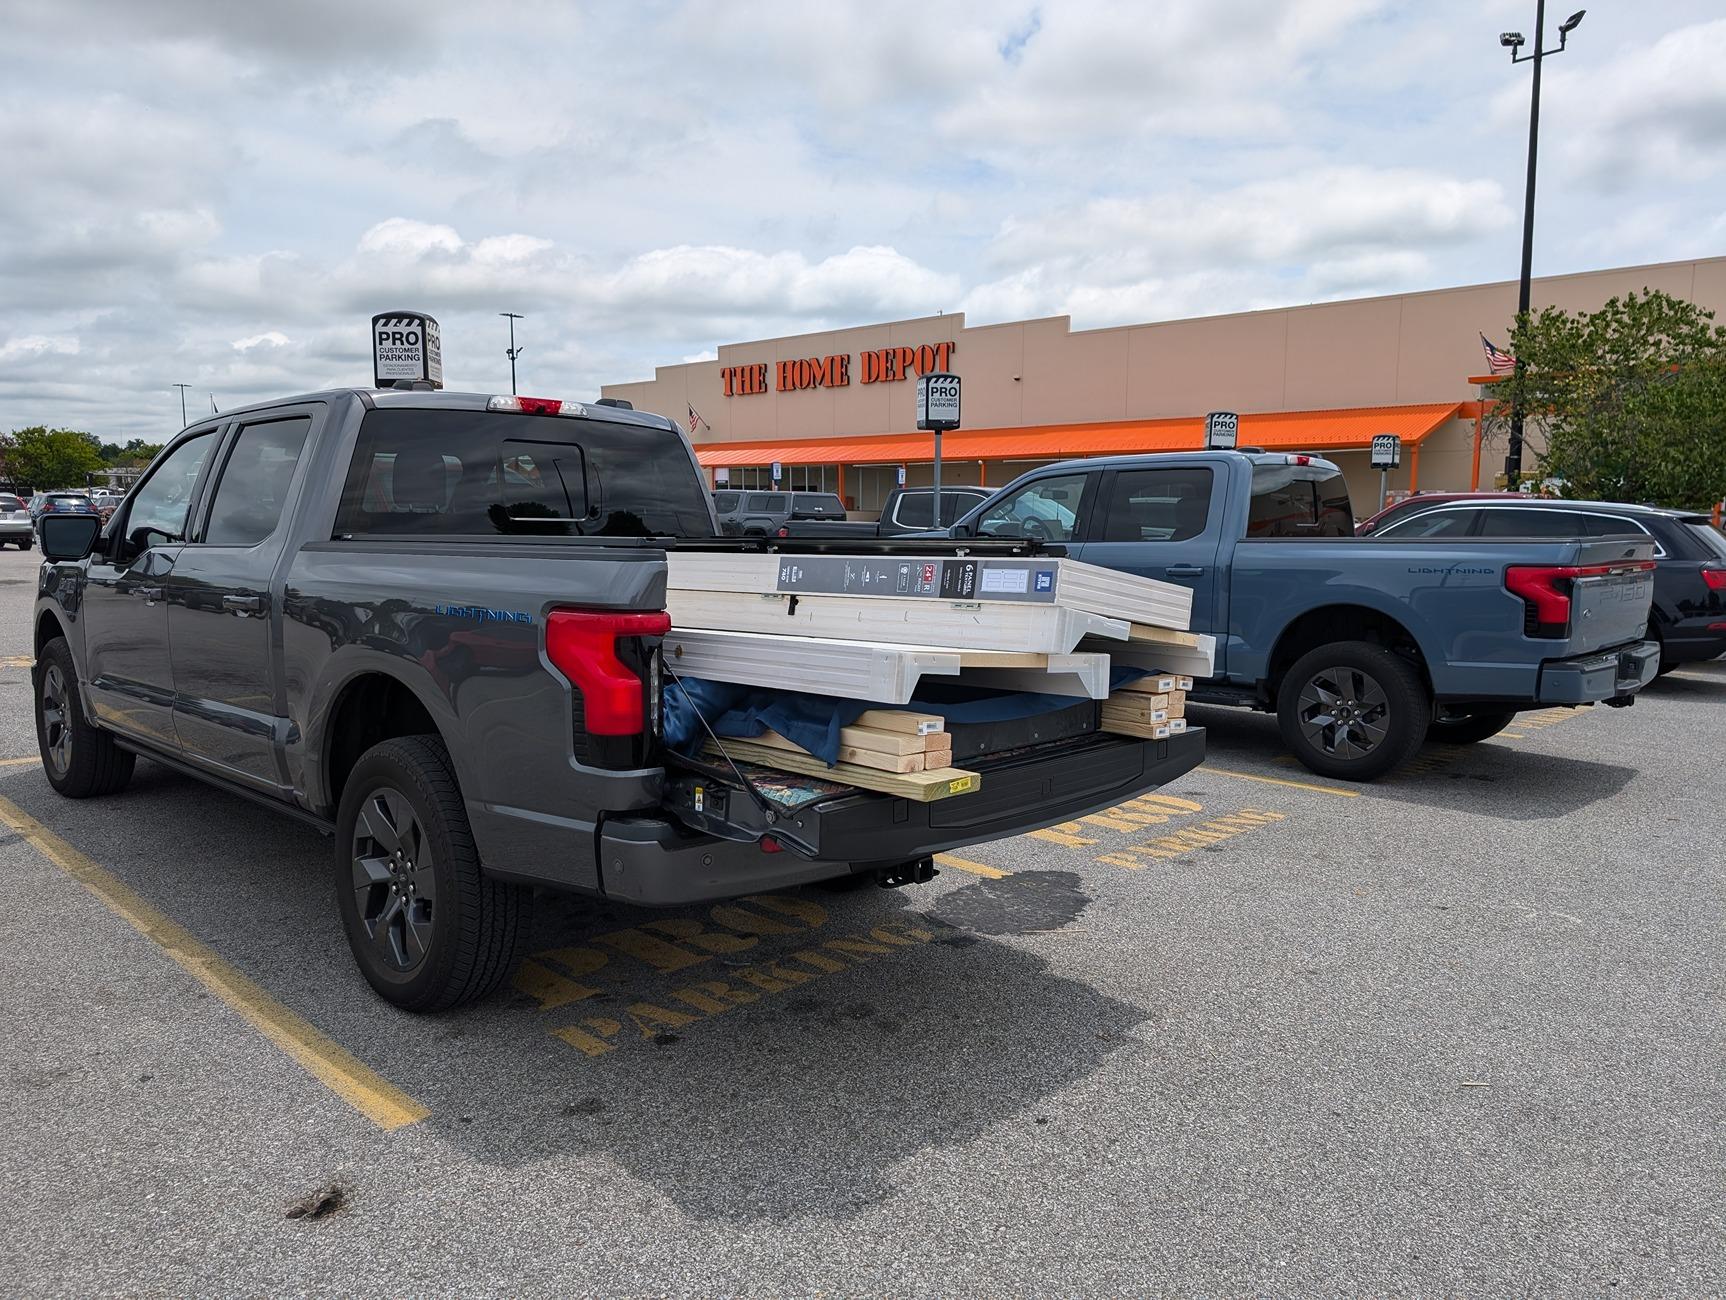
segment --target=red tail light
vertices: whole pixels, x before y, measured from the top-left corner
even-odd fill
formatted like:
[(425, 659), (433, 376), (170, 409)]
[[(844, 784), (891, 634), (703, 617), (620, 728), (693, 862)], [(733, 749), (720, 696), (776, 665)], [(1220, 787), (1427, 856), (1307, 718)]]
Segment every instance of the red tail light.
[(1702, 578), (1710, 590), (1726, 590), (1726, 566), (1704, 566), (1701, 570)]
[(1655, 566), (1652, 560), (1625, 563), (1584, 566), (1508, 566), (1505, 572), (1505, 585), (1509, 591), (1521, 597), (1526, 603), (1524, 634), (1532, 637), (1563, 638), (1570, 634), (1572, 585), (1576, 579), (1619, 573), (1651, 571)]
[(670, 629), (669, 614), (558, 610), (547, 617), (546, 654), (555, 668), (581, 692), (587, 733), (602, 736), (628, 736), (641, 734), (645, 727), (643, 680), (617, 657), (618, 638), (664, 636)]

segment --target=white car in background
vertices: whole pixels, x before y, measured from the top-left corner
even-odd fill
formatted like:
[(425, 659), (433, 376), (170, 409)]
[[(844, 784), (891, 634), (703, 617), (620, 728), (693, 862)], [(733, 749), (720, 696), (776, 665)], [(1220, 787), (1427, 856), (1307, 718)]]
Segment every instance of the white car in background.
[(29, 508), (23, 499), (12, 493), (0, 493), (0, 548), (9, 543), (18, 545), (22, 550), (30, 550), (34, 542), (33, 525)]

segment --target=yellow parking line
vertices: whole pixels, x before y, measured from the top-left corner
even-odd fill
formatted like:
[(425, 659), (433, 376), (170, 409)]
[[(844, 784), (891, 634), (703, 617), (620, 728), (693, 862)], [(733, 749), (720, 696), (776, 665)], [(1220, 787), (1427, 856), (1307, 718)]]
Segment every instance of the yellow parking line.
[(41, 761), (37, 755), (0, 758), (0, 766), (16, 766), (28, 764), (32, 765), (37, 764)]
[(1218, 768), (1206, 762), (1199, 768), (1194, 770), (1200, 773), (1212, 773), (1292, 788), (1325, 793), (1347, 797), (1359, 797), (1360, 791), (1341, 787), (1294, 781)]
[(938, 864), (990, 879), (998, 879), (1005, 878), (1009, 872), (980, 863), (946, 854), (935, 854), (935, 860)]
[(391, 1131), (427, 1118), (431, 1112), (370, 1069), (340, 1045), (285, 1006), (120, 880), (9, 800), (0, 797), (0, 817), (48, 859), (144, 936), (319, 1081), (380, 1127)]
[(1505, 731), (1498, 733), (1501, 738), (1517, 739), (1526, 738), (1526, 733), (1515, 733)]

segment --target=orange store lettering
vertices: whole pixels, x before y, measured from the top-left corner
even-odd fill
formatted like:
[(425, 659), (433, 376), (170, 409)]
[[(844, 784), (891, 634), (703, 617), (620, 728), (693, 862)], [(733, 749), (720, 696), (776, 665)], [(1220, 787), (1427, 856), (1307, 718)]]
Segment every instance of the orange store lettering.
[[(931, 345), (890, 347), (858, 353), (859, 380), (865, 384), (903, 380), (930, 372), (948, 370), (957, 344), (948, 341)], [(850, 386), (852, 373), (851, 358), (845, 354), (830, 354), (825, 356), (779, 361), (774, 365), (774, 390), (784, 392)], [(720, 368), (723, 394), (728, 397), (768, 393), (768, 364), (755, 363)]]

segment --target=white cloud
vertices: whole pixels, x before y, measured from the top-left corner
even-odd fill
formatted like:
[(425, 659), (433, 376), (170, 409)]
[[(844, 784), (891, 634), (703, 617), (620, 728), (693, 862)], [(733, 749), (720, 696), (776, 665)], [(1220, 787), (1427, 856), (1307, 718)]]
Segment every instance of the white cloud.
[(234, 341), (232, 346), (236, 352), (246, 353), (260, 347), (279, 348), (288, 345), (290, 341), (288, 336), (277, 330), (271, 330), (266, 332)]
[(62, 336), (29, 335), (7, 339), (0, 347), (0, 363), (10, 363), (52, 355), (61, 356), (77, 355), (80, 350), (80, 342), (76, 337)]

